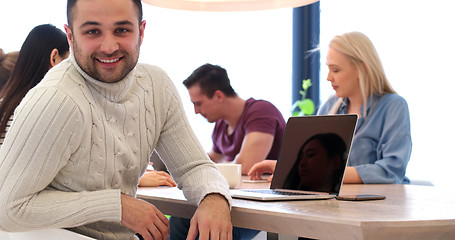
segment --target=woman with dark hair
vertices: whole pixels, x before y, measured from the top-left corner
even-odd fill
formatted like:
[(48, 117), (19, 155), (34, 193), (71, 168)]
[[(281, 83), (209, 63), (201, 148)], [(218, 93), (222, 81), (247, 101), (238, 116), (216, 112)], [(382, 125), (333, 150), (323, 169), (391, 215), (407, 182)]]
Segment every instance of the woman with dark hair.
[(31, 30), (20, 49), (18, 58), (12, 74), (0, 92), (0, 134), (0, 147), (3, 142), (6, 133), (12, 120), (12, 116), (15, 109), (29, 90), (38, 84), (47, 72), (51, 68), (69, 56), (69, 47), (65, 33), (61, 30), (50, 24), (46, 24), (37, 26)]
[(297, 155), (296, 161), (288, 177), (285, 181), (285, 188), (301, 190), (325, 192), (338, 192), (340, 187), (341, 178), (343, 177), (343, 172), (347, 159), (347, 148), (345, 143), (341, 137), (333, 133), (327, 133), (325, 134), (317, 134), (308, 139), (301, 147)]

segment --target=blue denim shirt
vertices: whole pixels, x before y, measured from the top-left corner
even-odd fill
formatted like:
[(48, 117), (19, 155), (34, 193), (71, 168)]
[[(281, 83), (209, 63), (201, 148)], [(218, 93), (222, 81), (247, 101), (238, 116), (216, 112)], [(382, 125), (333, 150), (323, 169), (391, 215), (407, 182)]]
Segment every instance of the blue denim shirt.
[[(405, 176), (406, 168), (410, 158), (412, 146), (410, 127), (410, 117), (408, 107), (405, 99), (396, 94), (386, 94), (382, 96), (373, 96), (367, 100), (367, 105), (366, 116), (359, 117), (351, 149), (348, 165), (355, 167), (360, 177), (364, 183), (369, 184), (377, 183), (380, 184), (385, 183), (396, 184), (409, 183), (409, 179)], [(338, 99), (336, 96), (332, 96), (319, 110), (318, 115), (327, 115)], [(347, 114), (349, 101), (346, 97), (336, 112), (338, 114)], [(362, 116), (364, 112), (364, 105), (361, 109)]]

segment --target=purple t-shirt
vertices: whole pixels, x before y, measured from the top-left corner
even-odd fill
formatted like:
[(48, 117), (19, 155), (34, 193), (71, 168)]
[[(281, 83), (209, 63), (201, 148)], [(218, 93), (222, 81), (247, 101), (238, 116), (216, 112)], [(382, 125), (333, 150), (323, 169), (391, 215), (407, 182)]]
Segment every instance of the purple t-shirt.
[(281, 113), (274, 105), (267, 101), (263, 100), (256, 100), (251, 98), (246, 101), (244, 110), (231, 136), (227, 134), (228, 125), (225, 121), (221, 119), (217, 121), (212, 134), (213, 145), (212, 150), (225, 156), (228, 161), (233, 161), (236, 156), (240, 151), (245, 135), (251, 132), (259, 132), (268, 133), (274, 135), (273, 145), (267, 156), (267, 159), (277, 159), (279, 152), (281, 143), (285, 128), (286, 123)]

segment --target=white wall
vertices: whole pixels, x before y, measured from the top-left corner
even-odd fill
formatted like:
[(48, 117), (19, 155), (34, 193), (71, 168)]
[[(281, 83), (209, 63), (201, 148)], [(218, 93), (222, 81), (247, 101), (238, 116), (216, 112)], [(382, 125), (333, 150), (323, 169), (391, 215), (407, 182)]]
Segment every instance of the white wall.
[(195, 114), (186, 89), (181, 82), (191, 74), (193, 70), (205, 63), (219, 64), (227, 70), (232, 86), (242, 98), (266, 99), (272, 102), (282, 111), (286, 118), (290, 116), (291, 96), (292, 27), (292, 9), (285, 9), (251, 12), (235, 12), (223, 13), (182, 11), (165, 9), (144, 5), (144, 17), (147, 21), (145, 37), (141, 52), (141, 61), (159, 65), (166, 70), (174, 81), (181, 95), (187, 115), (205, 149), (209, 150), (211, 146), (211, 132), (214, 125), (207, 122), (203, 117)]

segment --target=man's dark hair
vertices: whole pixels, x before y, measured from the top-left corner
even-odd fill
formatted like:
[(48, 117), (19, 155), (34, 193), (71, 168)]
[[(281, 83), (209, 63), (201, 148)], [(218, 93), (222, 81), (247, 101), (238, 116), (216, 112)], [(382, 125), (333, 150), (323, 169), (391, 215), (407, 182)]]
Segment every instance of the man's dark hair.
[[(68, 0), (67, 3), (67, 22), (69, 27), (72, 28), (72, 22), (74, 17), (72, 11), (77, 1), (78, 0)], [(137, 8), (138, 18), (139, 23), (142, 22), (143, 15), (142, 6), (141, 0), (132, 0), (134, 4), (135, 4)]]
[(213, 65), (208, 63), (201, 66), (195, 70), (193, 72), (183, 83), (187, 89), (198, 83), (202, 94), (206, 95), (208, 98), (212, 98), (216, 90), (221, 90), (226, 96), (231, 97), (236, 96), (237, 94), (232, 87), (226, 71), (225, 69), (217, 65)]

